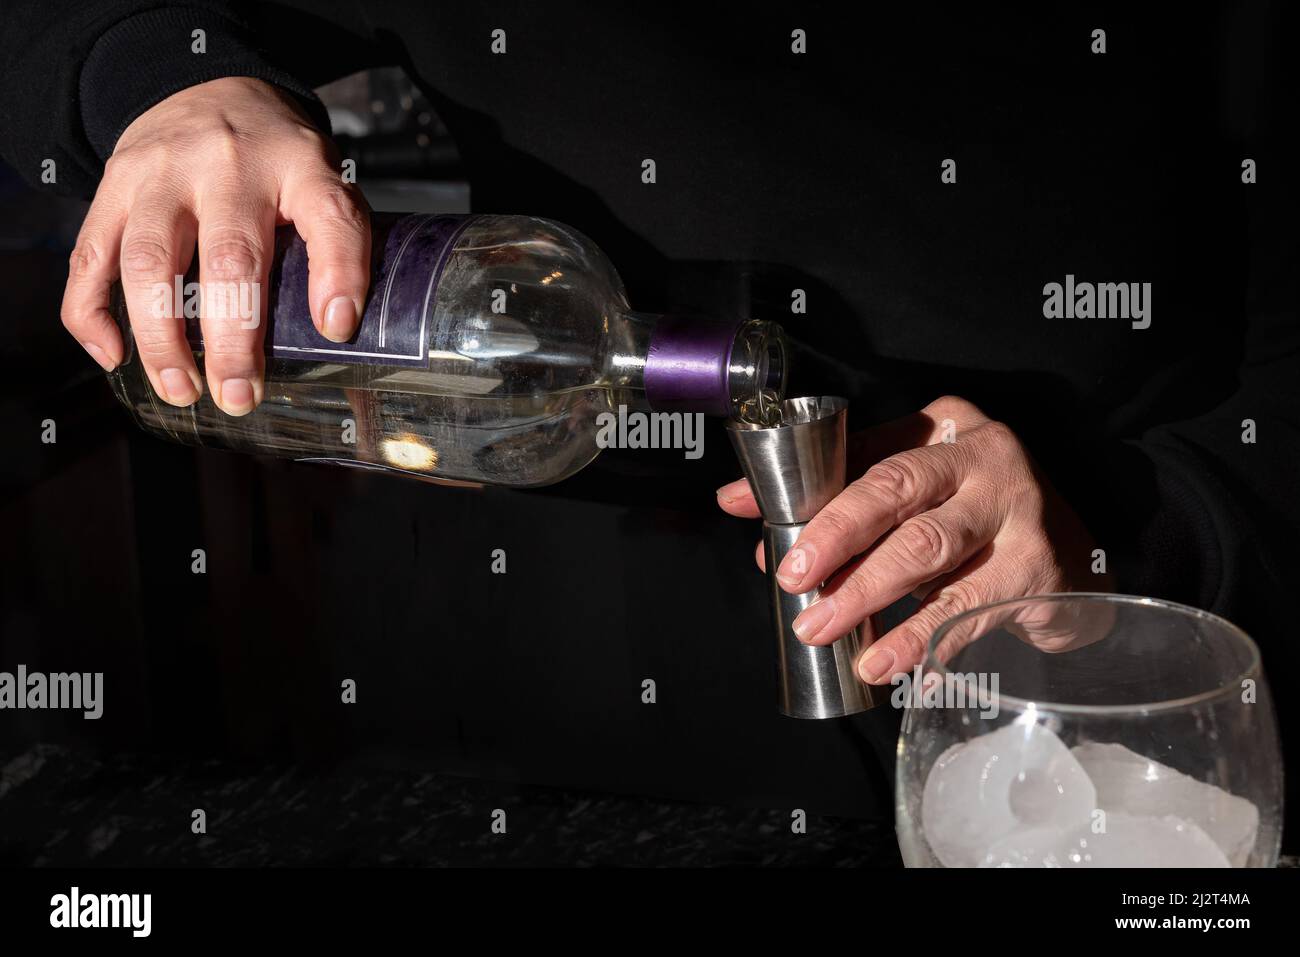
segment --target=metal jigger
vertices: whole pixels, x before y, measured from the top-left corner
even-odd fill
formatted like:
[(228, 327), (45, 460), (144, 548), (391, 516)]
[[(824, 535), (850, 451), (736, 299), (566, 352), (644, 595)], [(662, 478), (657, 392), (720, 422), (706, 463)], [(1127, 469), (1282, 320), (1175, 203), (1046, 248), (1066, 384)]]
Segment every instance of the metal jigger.
[(766, 570), (770, 587), (772, 616), (777, 635), (781, 713), (796, 718), (834, 718), (861, 712), (887, 700), (889, 689), (868, 686), (859, 679), (855, 666), (860, 650), (860, 638), (856, 628), (828, 646), (812, 647), (798, 641), (791, 626), (796, 616), (819, 596), (820, 588), (795, 596), (781, 589), (775, 572), (811, 518), (844, 489), (845, 482), (846, 420), (847, 401), (841, 398), (824, 396), (789, 399), (782, 404), (782, 424), (770, 427), (737, 420), (728, 421), (729, 434), (762, 515)]

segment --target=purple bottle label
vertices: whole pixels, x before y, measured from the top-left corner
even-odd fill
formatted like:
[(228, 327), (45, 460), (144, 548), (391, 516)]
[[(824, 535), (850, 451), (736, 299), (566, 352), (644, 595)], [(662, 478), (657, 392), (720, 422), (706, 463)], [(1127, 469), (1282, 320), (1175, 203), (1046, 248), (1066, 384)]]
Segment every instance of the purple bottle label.
[(732, 352), (741, 320), (726, 322), (701, 321), (683, 317), (665, 316), (660, 321), (651, 340), (644, 375), (646, 398), (656, 411), (698, 412), (725, 417), (732, 415), (729, 373)]
[[(291, 226), (277, 230), (275, 260), (271, 271), (265, 346), (268, 356), (282, 360), (317, 361), (414, 367), (427, 367), (428, 337), (438, 282), (447, 259), (470, 217), (451, 215), (409, 215), (397, 218), (377, 216), (372, 221), (372, 272), (367, 302), (357, 333), (347, 342), (337, 343), (323, 337), (312, 323), (308, 301), (308, 258), (306, 245)], [(186, 317), (187, 338), (196, 349), (203, 349), (199, 318)]]

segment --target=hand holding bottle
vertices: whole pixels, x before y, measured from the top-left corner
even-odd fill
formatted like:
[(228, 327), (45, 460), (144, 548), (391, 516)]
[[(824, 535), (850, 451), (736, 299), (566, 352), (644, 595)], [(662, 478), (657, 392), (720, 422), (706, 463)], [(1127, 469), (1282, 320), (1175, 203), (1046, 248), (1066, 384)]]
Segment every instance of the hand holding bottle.
[[(1109, 590), (1109, 577), (1091, 573), (1093, 543), (1081, 520), (1046, 482), (1013, 432), (961, 398), (942, 397), (917, 413), (851, 437), (850, 458), (875, 463), (811, 520), (777, 573), (784, 590), (799, 595), (827, 582), (821, 596), (793, 623), (797, 636), (806, 643), (824, 646), (909, 593), (924, 600), (913, 615), (872, 644), (858, 663), (863, 680), (878, 685), (922, 662), (931, 633), (943, 620), (990, 602), (1052, 592)], [(1066, 651), (1077, 639), (1068, 621), (1026, 619), (1003, 625), (1044, 651)], [(758, 517), (759, 511), (745, 479), (718, 489), (719, 506), (737, 517)], [(761, 543), (756, 558), (763, 565)]]
[[(263, 395), (266, 289), (275, 227), (291, 222), (306, 242), (310, 259), (310, 313), (317, 330), (332, 341), (344, 341), (354, 334), (369, 286), (369, 212), (357, 189), (344, 183), (332, 146), (291, 96), (255, 78), (228, 77), (186, 88), (155, 105), (132, 122), (118, 140), (72, 254), (62, 310), (63, 325), (107, 371), (124, 360), (124, 343), (110, 311), (110, 289), (119, 276), (144, 370), (157, 395), (174, 406), (189, 406), (201, 396), (203, 384), (179, 314), (157, 309), (159, 290), (170, 290), (189, 268), (197, 241), (205, 372), (217, 406), (228, 415), (244, 415), (257, 406)], [(205, 295), (214, 284), (229, 288), (233, 282), (257, 295), (257, 316), (244, 316)]]

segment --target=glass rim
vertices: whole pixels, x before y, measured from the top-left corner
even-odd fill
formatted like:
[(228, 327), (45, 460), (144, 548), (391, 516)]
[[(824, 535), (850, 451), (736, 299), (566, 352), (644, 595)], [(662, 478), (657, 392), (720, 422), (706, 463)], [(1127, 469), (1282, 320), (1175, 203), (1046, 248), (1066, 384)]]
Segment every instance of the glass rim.
[(1101, 603), (1158, 608), (1177, 613), (1181, 616), (1212, 622), (1248, 650), (1249, 660), (1243, 671), (1217, 687), (1179, 698), (1119, 705), (1099, 705), (1071, 704), (1023, 698), (998, 692), (997, 701), (1022, 710), (1034, 709), (1046, 712), (1101, 715), (1140, 714), (1179, 709), (1211, 701), (1239, 690), (1242, 681), (1250, 677), (1262, 678), (1260, 649), (1257, 644), (1243, 629), (1220, 616), (1192, 606), (1164, 599), (1117, 593), (1095, 592), (1055, 592), (1001, 600), (985, 604), (951, 617), (940, 624), (933, 632), (926, 648), (925, 667), (943, 676), (954, 674), (935, 656), (936, 649), (951, 628), (961, 622), (995, 609), (1039, 602), (1081, 601), (1085, 603)]

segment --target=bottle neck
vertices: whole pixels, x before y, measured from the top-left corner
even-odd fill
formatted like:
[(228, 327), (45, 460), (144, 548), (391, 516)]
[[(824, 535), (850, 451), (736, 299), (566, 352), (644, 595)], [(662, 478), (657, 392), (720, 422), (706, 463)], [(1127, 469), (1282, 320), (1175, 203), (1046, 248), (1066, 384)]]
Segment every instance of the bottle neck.
[(620, 333), (607, 356), (605, 378), (613, 388), (645, 392), (645, 373), (655, 330), (663, 317), (657, 314), (629, 311), (624, 313), (616, 320)]
[(609, 358), (607, 377), (614, 387), (641, 390), (651, 408), (657, 411), (697, 412), (724, 417), (765, 420), (785, 396), (786, 357), (783, 331), (775, 323), (753, 320), (722, 322), (679, 316), (660, 316), (631, 312), (623, 316), (623, 327), (627, 332)]

